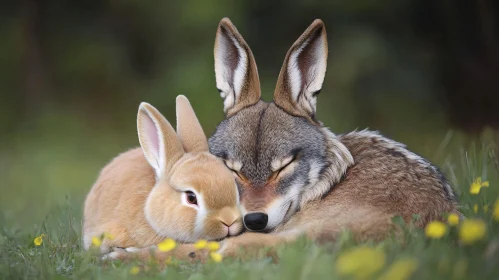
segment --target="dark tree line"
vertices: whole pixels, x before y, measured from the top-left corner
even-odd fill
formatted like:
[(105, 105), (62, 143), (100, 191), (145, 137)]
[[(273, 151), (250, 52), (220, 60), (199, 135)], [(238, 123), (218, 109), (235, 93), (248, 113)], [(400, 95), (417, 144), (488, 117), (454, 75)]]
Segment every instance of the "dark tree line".
[[(0, 109), (10, 110), (11, 117), (0, 123), (8, 129), (13, 129), (18, 121), (35, 116), (37, 111), (47, 103), (65, 106), (86, 112), (102, 106), (115, 106), (117, 110), (129, 102), (134, 104), (141, 98), (139, 89), (153, 79), (176, 79), (175, 68), (170, 66), (200, 50), (211, 51), (216, 24), (222, 16), (231, 16), (249, 42), (256, 56), (261, 75), (277, 75), (285, 53), (297, 35), (315, 18), (321, 17), (328, 25), (331, 43), (335, 44), (335, 36), (344, 26), (366, 26), (401, 50), (408, 49), (425, 52), (432, 57), (431, 64), (435, 72), (435, 90), (431, 99), (441, 103), (451, 124), (470, 133), (477, 133), (487, 126), (499, 128), (499, 45), (499, 1), (434, 0), (336, 1), (304, 4), (299, 1), (243, 1), (236, 5), (220, 1), (214, 3), (190, 1), (180, 2), (104, 1), (20, 0), (2, 4), (0, 11), (0, 26), (4, 29), (5, 42), (0, 44), (3, 61), (1, 67)], [(358, 108), (369, 108), (371, 99), (367, 95), (373, 85), (383, 84), (387, 79), (384, 71), (359, 75), (355, 79)], [(182, 83), (192, 82), (188, 77)]]

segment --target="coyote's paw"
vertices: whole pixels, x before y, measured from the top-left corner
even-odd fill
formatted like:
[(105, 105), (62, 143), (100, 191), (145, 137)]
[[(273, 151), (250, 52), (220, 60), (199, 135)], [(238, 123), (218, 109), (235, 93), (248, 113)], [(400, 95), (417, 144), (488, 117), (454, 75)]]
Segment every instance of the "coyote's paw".
[(242, 252), (246, 252), (249, 250), (257, 250), (262, 247), (262, 239), (253, 238), (253, 234), (246, 233), (242, 235), (237, 237), (235, 237), (226, 239), (221, 242), (221, 248), (217, 251), (225, 257), (234, 257), (238, 255)]
[(220, 253), (225, 257), (232, 257), (239, 256), (242, 251), (245, 257), (257, 257), (260, 255), (261, 249), (267, 248), (268, 250), (265, 255), (269, 257), (276, 258), (275, 249), (276, 246), (287, 241), (285, 237), (277, 235), (269, 234), (258, 233), (248, 232), (238, 236), (226, 239), (221, 242), (221, 247), (218, 253)]

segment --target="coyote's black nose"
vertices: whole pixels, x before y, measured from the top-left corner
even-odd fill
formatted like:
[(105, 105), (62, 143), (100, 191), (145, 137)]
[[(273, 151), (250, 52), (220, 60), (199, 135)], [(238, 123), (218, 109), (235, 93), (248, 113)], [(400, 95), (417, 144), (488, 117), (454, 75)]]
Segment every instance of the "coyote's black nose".
[(244, 218), (244, 223), (247, 228), (254, 231), (258, 231), (262, 230), (266, 227), (268, 220), (268, 218), (267, 214), (260, 212), (253, 212), (255, 213), (250, 213), (245, 215)]

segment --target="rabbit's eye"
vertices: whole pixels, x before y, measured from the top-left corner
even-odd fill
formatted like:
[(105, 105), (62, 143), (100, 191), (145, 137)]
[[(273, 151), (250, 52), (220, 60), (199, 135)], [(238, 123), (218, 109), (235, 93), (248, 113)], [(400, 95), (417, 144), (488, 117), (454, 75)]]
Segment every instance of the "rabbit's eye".
[(187, 191), (186, 194), (187, 199), (188, 203), (192, 204), (197, 205), (197, 198), (195, 194), (191, 191)]

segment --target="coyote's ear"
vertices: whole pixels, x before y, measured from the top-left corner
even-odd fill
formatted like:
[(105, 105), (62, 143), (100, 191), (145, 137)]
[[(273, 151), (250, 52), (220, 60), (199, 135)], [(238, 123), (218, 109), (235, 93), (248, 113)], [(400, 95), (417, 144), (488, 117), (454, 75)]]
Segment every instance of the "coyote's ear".
[(316, 106), (316, 98), (322, 87), (326, 71), (328, 50), (326, 30), (324, 24), (320, 19), (316, 19), (306, 30), (292, 46), (288, 52), (280, 72), (274, 95), (274, 102), (279, 106), (289, 113), (293, 115), (303, 116), (315, 120)]
[(260, 89), (260, 84), (256, 64), (252, 53), (248, 45), (232, 23), (229, 18), (223, 18), (219, 24), (216, 36), (214, 49), (216, 84), (221, 96), (224, 100), (224, 111), (228, 117), (235, 114), (241, 109), (257, 103), (260, 99), (261, 94)]
[(207, 151), (209, 150), (207, 141), (206, 136), (188, 99), (184, 95), (179, 95), (176, 99), (177, 130), (177, 134), (185, 150), (185, 152), (192, 153)]
[(151, 105), (143, 101), (140, 105), (137, 118), (137, 126), (139, 141), (147, 161), (155, 171), (157, 179), (170, 171), (174, 163), (180, 159), (183, 155), (184, 151), (175, 131), (170, 124), (158, 110)]

